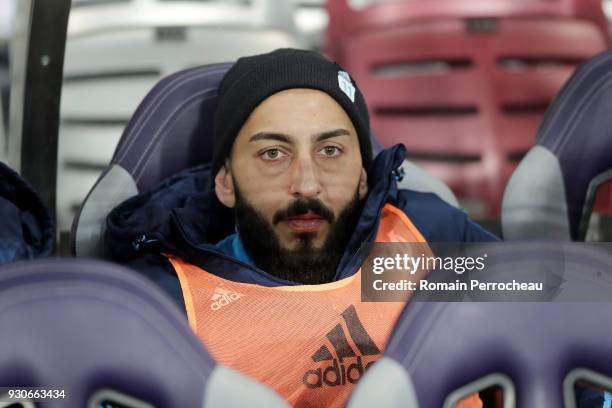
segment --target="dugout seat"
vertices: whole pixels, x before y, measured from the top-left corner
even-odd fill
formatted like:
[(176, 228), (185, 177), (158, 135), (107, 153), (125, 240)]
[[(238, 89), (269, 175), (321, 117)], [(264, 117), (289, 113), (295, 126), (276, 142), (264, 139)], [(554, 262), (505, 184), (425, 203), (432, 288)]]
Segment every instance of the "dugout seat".
[(383, 358), (374, 365), (361, 380), (350, 401), (348, 408), (362, 408), (374, 406), (381, 408), (455, 407), (458, 401), (476, 392), (483, 394), (492, 389), (497, 390), (498, 403), (485, 403), (484, 407), (513, 408), (569, 408), (592, 406), (575, 404), (578, 393), (590, 388), (599, 392), (612, 390), (612, 298), (612, 258), (609, 249), (603, 251), (580, 243), (512, 242), (489, 246), (487, 267), (479, 277), (493, 282), (517, 279), (521, 282), (540, 281), (545, 283), (544, 292), (533, 295), (524, 293), (475, 296), (461, 302), (412, 301), (407, 304), (392, 333)]
[[(209, 65), (181, 71), (162, 79), (146, 96), (129, 122), (119, 142), (112, 159), (86, 198), (75, 218), (72, 233), (72, 253), (80, 257), (86, 256), (103, 257), (102, 239), (104, 232), (106, 215), (117, 205), (129, 197), (150, 189), (166, 178), (182, 170), (212, 161), (212, 124), (216, 103), (218, 85), (231, 65), (231, 63)], [(451, 191), (441, 182), (414, 164), (407, 161), (403, 165), (405, 176), (399, 184), (400, 188), (408, 188), (419, 191), (433, 192), (456, 207), (457, 202)], [(380, 151), (382, 145), (373, 137), (374, 152)]]
[(513, 170), (533, 143), (537, 127), (547, 106), (578, 64), (606, 48), (608, 31), (600, 0), (544, 0), (526, 1), (504, 0), (421, 0), (380, 2), (361, 9), (352, 9), (346, 0), (331, 0), (328, 4), (330, 20), (326, 51), (353, 74), (369, 104), (373, 129), (386, 146), (402, 142), (408, 147), (409, 157), (446, 182), (475, 219), (495, 219), (499, 217), (503, 190)]
[[(72, 259), (37, 261), (6, 266), (0, 269), (0, 384), (14, 388), (29, 387), (64, 390), (64, 398), (44, 399), (44, 407), (120, 407), (124, 408), (229, 407), (255, 406), (260, 407), (286, 407), (285, 402), (267, 387), (215, 362), (192, 332), (179, 309), (147, 280), (122, 267), (108, 263)], [(20, 401), (23, 407), (34, 406), (31, 399)], [(6, 395), (0, 395), (0, 401), (7, 402)]]
[(503, 198), (502, 221), (504, 239), (547, 239), (584, 241), (587, 234), (590, 219), (598, 193), (602, 199), (610, 199), (610, 181), (612, 177), (612, 120), (609, 113), (612, 108), (612, 52), (607, 51), (585, 62), (567, 83), (549, 108), (538, 131), (535, 145), (521, 162), (509, 181)]

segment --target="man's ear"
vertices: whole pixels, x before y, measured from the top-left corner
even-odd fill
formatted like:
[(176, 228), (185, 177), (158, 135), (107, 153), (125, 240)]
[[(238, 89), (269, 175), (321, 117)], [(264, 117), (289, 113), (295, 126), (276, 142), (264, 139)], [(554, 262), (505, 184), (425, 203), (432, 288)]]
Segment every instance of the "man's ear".
[(364, 168), (362, 168), (362, 169), (359, 182), (359, 187), (358, 194), (359, 192), (359, 197), (362, 201), (365, 198), (368, 192), (368, 185), (367, 174)]
[(224, 205), (229, 208), (233, 208), (235, 205), (236, 199), (233, 181), (229, 164), (227, 161), (220, 169), (215, 177), (215, 192), (220, 202)]

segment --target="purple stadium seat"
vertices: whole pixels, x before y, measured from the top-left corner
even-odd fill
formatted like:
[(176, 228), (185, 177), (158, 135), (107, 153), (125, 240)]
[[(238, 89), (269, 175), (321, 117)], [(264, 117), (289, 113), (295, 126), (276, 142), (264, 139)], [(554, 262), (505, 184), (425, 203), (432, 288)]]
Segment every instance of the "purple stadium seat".
[(168, 176), (187, 168), (210, 161), (212, 149), (211, 132), (218, 85), (231, 64), (214, 64), (178, 72), (163, 79), (150, 91), (141, 103), (126, 127), (110, 163), (86, 198), (73, 224), (72, 245), (73, 252), (80, 256), (102, 257), (100, 238), (103, 234), (105, 215), (119, 203), (132, 196), (149, 189)]
[[(166, 178), (182, 170), (210, 162), (212, 155), (212, 137), (214, 112), (216, 107), (217, 87), (231, 64), (225, 63), (203, 66), (178, 72), (161, 80), (146, 96), (128, 123), (110, 163), (88, 195), (74, 221), (72, 233), (72, 252), (78, 256), (102, 257), (104, 252), (101, 243), (106, 215), (118, 204), (130, 197), (151, 188)], [(399, 187), (413, 190), (434, 192), (449, 203), (456, 205), (457, 201), (447, 186), (407, 160), (404, 164), (405, 176)], [(373, 135), (374, 152), (379, 152), (382, 146)]]
[[(531, 408), (576, 407), (567, 401), (575, 400), (575, 387), (579, 381), (587, 381), (603, 389), (612, 390), (612, 261), (610, 253), (575, 243), (514, 243), (499, 244), (499, 262), (489, 266), (483, 274), (490, 276), (491, 281), (513, 279), (526, 268), (520, 279), (546, 281), (546, 289), (542, 296), (529, 297), (532, 301), (498, 301), (476, 297), (464, 302), (409, 302), (394, 329), (383, 358), (363, 377), (348, 406), (352, 408), (376, 407), (381, 408), (454, 407), (457, 400), (490, 387), (500, 387), (503, 393), (504, 407)], [(553, 284), (550, 276), (562, 278)]]
[[(176, 306), (148, 281), (121, 267), (97, 261), (65, 260), (45, 260), (10, 265), (0, 269), (0, 383), (4, 387), (40, 387), (64, 390), (65, 399), (45, 399), (44, 407), (98, 407), (97, 403), (106, 400), (127, 408), (164, 407), (196, 407), (285, 406), (283, 400), (266, 387), (216, 363), (205, 350)], [(0, 395), (0, 401), (6, 400), (4, 395)]]
[(502, 211), (503, 234), (505, 239), (521, 239), (534, 238), (584, 241), (598, 188), (612, 179), (612, 117), (609, 112), (612, 107), (612, 52), (607, 51), (592, 58), (579, 67), (550, 106), (539, 128), (535, 145), (527, 154), (511, 177), (504, 195)]

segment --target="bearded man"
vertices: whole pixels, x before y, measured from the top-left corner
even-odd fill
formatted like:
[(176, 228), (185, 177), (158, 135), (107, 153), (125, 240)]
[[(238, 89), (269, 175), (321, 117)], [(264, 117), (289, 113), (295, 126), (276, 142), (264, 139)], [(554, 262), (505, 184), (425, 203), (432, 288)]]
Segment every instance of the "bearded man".
[(177, 174), (152, 191), (126, 201), (108, 216), (106, 245), (115, 259), (127, 259), (120, 244), (125, 236), (141, 236), (132, 249), (143, 255), (127, 264), (161, 285), (185, 312), (191, 326), (217, 360), (269, 385), (295, 406), (343, 407), (355, 383), (381, 354), (404, 302), (361, 302), (360, 268), (367, 254), (360, 249), (364, 243), (379, 242), (490, 241), (496, 238), (468, 219), (465, 213), (445, 203), (433, 194), (397, 189), (397, 177), (406, 153), (401, 144), (383, 151), (373, 160), (367, 107), (360, 90), (345, 70), (314, 51), (283, 49), (266, 54), (242, 58), (228, 71), (220, 86), (215, 122), (213, 163)]

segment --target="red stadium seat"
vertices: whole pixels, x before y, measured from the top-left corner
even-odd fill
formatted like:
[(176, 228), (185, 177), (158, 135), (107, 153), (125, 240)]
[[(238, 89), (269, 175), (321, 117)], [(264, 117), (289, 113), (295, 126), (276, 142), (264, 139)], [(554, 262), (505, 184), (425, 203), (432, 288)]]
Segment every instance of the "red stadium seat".
[(501, 197), (508, 178), (526, 151), (533, 145), (537, 128), (547, 106), (578, 63), (605, 49), (607, 44), (607, 25), (600, 1), (594, 0), (477, 0), (467, 1), (445, 0), (410, 0), (378, 3), (360, 10), (351, 9), (344, 0), (330, 0), (328, 4), (330, 19), (326, 51), (353, 75), (365, 95), (371, 112), (373, 129), (385, 145), (404, 143), (412, 160), (419, 161), (449, 185), (472, 216), (481, 219), (499, 217)]

